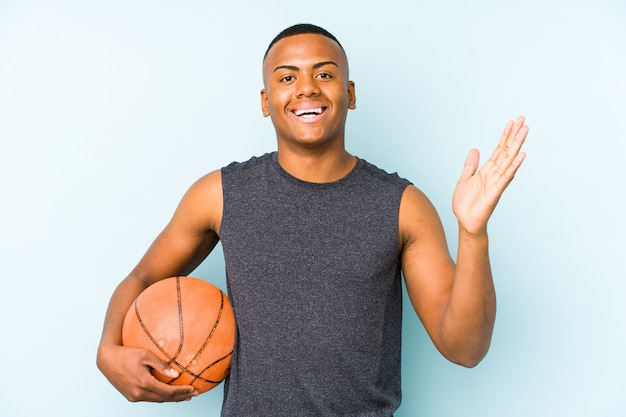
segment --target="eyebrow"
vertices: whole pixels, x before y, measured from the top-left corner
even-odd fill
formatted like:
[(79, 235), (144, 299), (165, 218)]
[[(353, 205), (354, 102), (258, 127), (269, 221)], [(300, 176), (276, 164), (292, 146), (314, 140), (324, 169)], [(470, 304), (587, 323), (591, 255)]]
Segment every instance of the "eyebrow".
[[(313, 69), (317, 69), (324, 66), (329, 65), (333, 65), (338, 68), (338, 64), (336, 62), (332, 61), (324, 61), (317, 63), (312, 66)], [(299, 67), (291, 65), (280, 65), (275, 68), (273, 72), (275, 72), (280, 69), (285, 69), (295, 71), (299, 71), (300, 69)]]

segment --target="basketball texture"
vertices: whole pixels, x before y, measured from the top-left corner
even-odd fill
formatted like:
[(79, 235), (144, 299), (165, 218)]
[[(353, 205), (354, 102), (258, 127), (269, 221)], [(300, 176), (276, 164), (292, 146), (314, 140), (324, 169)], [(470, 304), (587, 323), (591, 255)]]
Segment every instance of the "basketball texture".
[(189, 277), (172, 277), (160, 281), (150, 286), (139, 295), (127, 313), (123, 326), (122, 341), (124, 346), (143, 348), (152, 352), (180, 373), (178, 378), (169, 377), (152, 370), (152, 374), (161, 381), (169, 384), (193, 385), (201, 394), (215, 387), (229, 375), (235, 338), (235, 319), (229, 299), (219, 288), (201, 279)]

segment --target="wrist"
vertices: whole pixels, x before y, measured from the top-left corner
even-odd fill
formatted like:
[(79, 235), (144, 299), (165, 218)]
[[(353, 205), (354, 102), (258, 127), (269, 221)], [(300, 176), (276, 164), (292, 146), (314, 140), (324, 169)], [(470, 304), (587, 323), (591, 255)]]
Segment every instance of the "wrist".
[(487, 226), (473, 230), (469, 230), (459, 223), (459, 240), (468, 240), (477, 242), (481, 242), (488, 243), (488, 237)]

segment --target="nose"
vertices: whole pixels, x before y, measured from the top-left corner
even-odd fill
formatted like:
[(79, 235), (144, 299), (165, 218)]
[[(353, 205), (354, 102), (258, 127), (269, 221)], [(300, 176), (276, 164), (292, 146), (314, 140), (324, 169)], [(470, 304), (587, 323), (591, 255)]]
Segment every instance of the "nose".
[(311, 76), (301, 76), (298, 80), (296, 93), (297, 97), (314, 97), (320, 95), (320, 90), (315, 78)]

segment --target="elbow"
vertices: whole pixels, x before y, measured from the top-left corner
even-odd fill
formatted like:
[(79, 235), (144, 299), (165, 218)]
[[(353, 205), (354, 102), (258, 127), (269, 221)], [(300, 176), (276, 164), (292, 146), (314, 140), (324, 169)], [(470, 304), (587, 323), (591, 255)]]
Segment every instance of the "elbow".
[(488, 325), (484, 325), (478, 328), (475, 327), (468, 329), (469, 326), (463, 326), (460, 331), (458, 326), (442, 333), (438, 342), (442, 355), (451, 362), (467, 368), (474, 368), (485, 358), (490, 348), (493, 334), (493, 321)]
[(473, 368), (477, 366), (483, 359), (486, 355), (486, 351), (485, 354), (479, 355), (474, 355), (461, 358), (448, 358), (450, 361), (458, 365), (462, 366), (466, 368)]
[(441, 353), (451, 362), (466, 368), (473, 368), (480, 364), (487, 354), (490, 346), (490, 339), (481, 343), (473, 346), (465, 344), (455, 349), (451, 349), (446, 352)]

